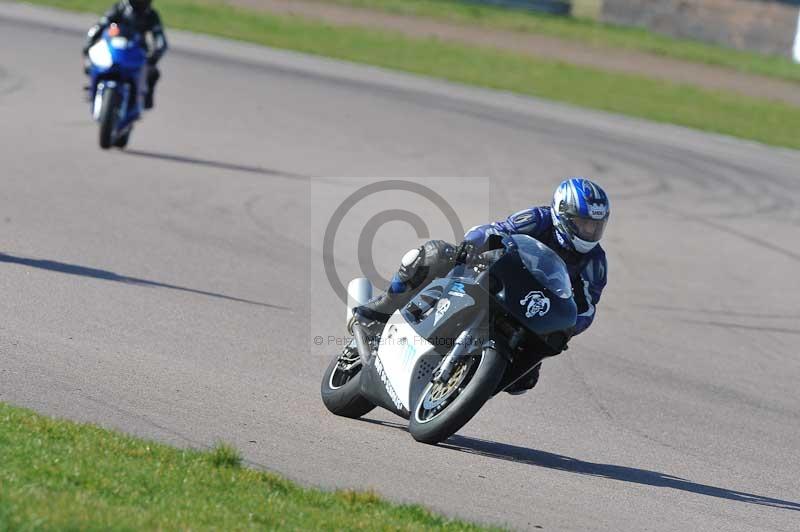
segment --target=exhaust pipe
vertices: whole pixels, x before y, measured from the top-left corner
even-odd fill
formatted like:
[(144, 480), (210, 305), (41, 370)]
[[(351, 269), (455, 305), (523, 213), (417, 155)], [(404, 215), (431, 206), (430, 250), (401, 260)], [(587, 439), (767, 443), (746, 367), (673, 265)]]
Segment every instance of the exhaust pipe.
[(368, 342), (367, 333), (364, 328), (360, 323), (356, 322), (353, 326), (353, 333), (359, 355), (361, 360), (362, 366), (366, 366), (372, 356), (372, 352)]
[(348, 297), (346, 319), (346, 323), (349, 323), (353, 313), (353, 308), (366, 304), (372, 297), (372, 286), (370, 281), (365, 278), (355, 278), (348, 285), (347, 291)]

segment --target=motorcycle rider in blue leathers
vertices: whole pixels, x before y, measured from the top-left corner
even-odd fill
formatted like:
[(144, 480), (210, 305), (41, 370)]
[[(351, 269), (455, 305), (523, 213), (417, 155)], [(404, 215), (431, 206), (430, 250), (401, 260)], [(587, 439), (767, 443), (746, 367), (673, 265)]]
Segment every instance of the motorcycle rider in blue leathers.
[[(148, 67), (146, 74), (147, 91), (144, 98), (144, 109), (151, 109), (154, 105), (154, 94), (155, 86), (160, 78), (160, 72), (156, 65), (167, 50), (167, 43), (160, 18), (156, 10), (152, 8), (152, 0), (120, 0), (109, 9), (97, 23), (87, 32), (87, 40), (83, 49), (84, 59), (88, 56), (89, 48), (102, 37), (103, 31), (113, 23), (127, 26), (144, 36), (149, 35), (147, 63)], [(86, 68), (88, 74), (88, 62)]]
[[(556, 189), (551, 206), (535, 207), (523, 210), (495, 223), (478, 226), (468, 231), (463, 242), (457, 247), (440, 240), (432, 240), (406, 254), (387, 291), (354, 310), (354, 319), (366, 325), (385, 323), (394, 312), (409, 302), (422, 288), (435, 279), (447, 275), (456, 261), (480, 253), (491, 235), (526, 234), (538, 240), (552, 249), (565, 261), (572, 283), (574, 299), (578, 309), (578, 317), (572, 335), (581, 334), (592, 324), (601, 295), (607, 281), (607, 265), (605, 253), (599, 243), (610, 215), (610, 201), (602, 188), (589, 179), (576, 177), (565, 180)], [(507, 391), (512, 394), (521, 394), (534, 387), (539, 379), (539, 367)]]

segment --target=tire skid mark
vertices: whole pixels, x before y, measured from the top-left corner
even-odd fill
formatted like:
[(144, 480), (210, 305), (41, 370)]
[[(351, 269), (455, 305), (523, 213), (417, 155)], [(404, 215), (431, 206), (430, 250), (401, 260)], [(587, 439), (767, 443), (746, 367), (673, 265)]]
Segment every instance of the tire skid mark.
[[(693, 450), (677, 446), (653, 436), (642, 430), (629, 426), (621, 421), (612, 411), (609, 407), (605, 405), (598, 395), (590, 385), (583, 372), (575, 362), (575, 357), (566, 357), (568, 367), (577, 379), (588, 397), (590, 405), (594, 408), (614, 426), (622, 432), (626, 432), (646, 441), (679, 454), (688, 456), (711, 465), (720, 470), (730, 470), (730, 465), (717, 460), (711, 455), (699, 453)], [(778, 491), (786, 489), (768, 480), (765, 484), (771, 489)]]
[(25, 78), (12, 75), (9, 70), (0, 65), (0, 96), (6, 96), (19, 91), (26, 86)]
[[(772, 186), (796, 190), (799, 185), (787, 180), (773, 178), (762, 169), (733, 163), (720, 157), (712, 157), (688, 148), (666, 146), (652, 142), (643, 143), (626, 135), (609, 133), (589, 126), (575, 126), (570, 139), (561, 134), (564, 126), (560, 121), (512, 112), (501, 107), (430, 93), (423, 90), (386, 86), (378, 83), (339, 78), (331, 75), (307, 72), (283, 66), (259, 64), (241, 59), (229, 60), (207, 53), (179, 50), (181, 55), (197, 60), (219, 62), (229, 65), (241, 63), (250, 69), (273, 75), (282, 75), (369, 93), (377, 97), (410, 104), (471, 117), (483, 122), (494, 123), (500, 126), (536, 134), (547, 139), (549, 143), (567, 148), (569, 152), (580, 153), (589, 149), (606, 155), (609, 162), (621, 160), (634, 163), (636, 167), (650, 169), (677, 165), (687, 171), (677, 175), (671, 170), (669, 178), (691, 183), (703, 190), (713, 190), (718, 196), (721, 190), (737, 202), (732, 205), (732, 212), (717, 213), (716, 217), (749, 216), (775, 211), (782, 207), (793, 207), (795, 202), (787, 197), (784, 190), (772, 190)], [(648, 192), (657, 194), (668, 192), (667, 176), (653, 178), (660, 184)], [(634, 141), (638, 141), (635, 149), (619, 149)], [(740, 175), (740, 179), (732, 179), (731, 175)], [(752, 209), (753, 200), (760, 202)], [(771, 185), (769, 189), (765, 189), (765, 181)]]
[(785, 334), (800, 335), (800, 329), (792, 329), (783, 327), (779, 327), (755, 325), (751, 325), (736, 323), (712, 321), (710, 320), (680, 320), (680, 321), (696, 325), (705, 325), (722, 328), (747, 331), (766, 332)]
[[(621, 422), (603, 402), (589, 384), (583, 372), (577, 365), (575, 361), (575, 357), (567, 357), (567, 364), (574, 376), (578, 378), (579, 382), (587, 395), (591, 404), (597, 411), (611, 422), (616, 427), (622, 431), (630, 433), (640, 438), (657, 445), (680, 453), (687, 454), (696, 458), (709, 461), (707, 457), (679, 447), (651, 436), (645, 432), (635, 428), (628, 426)], [(721, 467), (723, 464), (715, 464)]]
[(763, 239), (745, 233), (736, 229), (731, 228), (718, 222), (689, 213), (684, 213), (666, 206), (660, 206), (666, 210), (671, 210), (677, 214), (687, 219), (728, 234), (750, 243), (754, 245), (771, 251), (800, 263), (800, 254), (790, 250), (783, 248)]
[[(74, 382), (68, 382), (52, 375), (45, 366), (26, 360), (24, 364), (37, 368), (37, 373), (36, 378), (47, 382), (50, 387), (56, 387), (61, 389), (68, 394), (74, 395), (94, 403), (104, 408), (126, 417), (133, 418), (144, 423), (149, 426), (172, 436), (178, 438), (195, 447), (208, 447), (197, 440), (194, 440), (186, 435), (155, 422), (143, 415), (134, 412), (104, 400), (84, 391)], [(27, 347), (33, 349), (33, 345), (25, 342)]]
[(771, 319), (800, 320), (800, 314), (759, 313), (757, 312), (744, 312), (739, 310), (686, 307), (678, 307), (659, 304), (645, 303), (634, 303), (629, 305), (635, 307), (668, 312), (674, 312), (705, 315), (719, 315), (748, 318), (763, 319)]

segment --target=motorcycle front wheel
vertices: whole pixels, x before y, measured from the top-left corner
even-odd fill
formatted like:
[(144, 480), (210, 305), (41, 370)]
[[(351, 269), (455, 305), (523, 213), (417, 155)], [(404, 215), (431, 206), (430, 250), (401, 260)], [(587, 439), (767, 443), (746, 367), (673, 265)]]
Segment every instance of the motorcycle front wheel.
[(118, 148), (123, 149), (127, 146), (132, 129), (129, 129), (125, 134), (119, 135), (113, 145)]
[(414, 439), (422, 443), (435, 444), (447, 439), (461, 428), (477, 413), (493, 394), (500, 382), (507, 366), (507, 361), (495, 349), (485, 348), (480, 355), (466, 357), (455, 366), (447, 382), (430, 382), (421, 394), (410, 416), (409, 431)]
[(118, 113), (117, 110), (119, 103), (119, 99), (117, 91), (112, 88), (107, 88), (103, 91), (101, 109), (99, 117), (100, 126), (99, 135), (99, 144), (102, 149), (109, 149), (113, 143), (113, 133), (116, 123)]
[(343, 353), (333, 360), (323, 375), (321, 386), (321, 397), (324, 404), (329, 411), (336, 415), (351, 418), (359, 418), (374, 409), (375, 405), (361, 395), (360, 390), (361, 363), (357, 352), (346, 349)]

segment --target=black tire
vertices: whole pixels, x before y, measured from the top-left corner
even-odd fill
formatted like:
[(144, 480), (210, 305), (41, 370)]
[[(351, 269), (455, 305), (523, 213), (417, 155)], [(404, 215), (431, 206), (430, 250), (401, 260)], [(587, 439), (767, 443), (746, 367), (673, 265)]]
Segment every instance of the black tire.
[(543, 13), (555, 15), (567, 16), (571, 14), (572, 8), (572, 2), (563, 0), (535, 0), (532, 2), (525, 2), (529, 9)]
[(119, 98), (116, 89), (106, 88), (103, 93), (99, 122), (100, 122), (99, 140), (99, 144), (102, 149), (109, 149), (113, 143), (113, 132), (116, 122), (118, 113)]
[(458, 393), (441, 411), (424, 421), (426, 411), (423, 404), (431, 389), (431, 385), (427, 386), (414, 406), (410, 416), (409, 431), (414, 439), (422, 443), (435, 444), (447, 439), (465, 425), (483, 406), (491, 398), (502, 378), (508, 362), (495, 349), (485, 348), (481, 357), (473, 357), (471, 364), (477, 364), (477, 368), (470, 367), (467, 376), (458, 389)]
[(568, 16), (571, 12), (572, 2), (567, 0), (489, 0), (489, 3), (501, 6), (554, 15)]
[(118, 148), (123, 149), (127, 146), (131, 132), (133, 130), (129, 129), (125, 134), (119, 136), (114, 143), (114, 146)]
[(321, 386), (321, 397), (324, 404), (329, 411), (336, 415), (351, 418), (359, 418), (374, 409), (375, 405), (360, 395), (360, 370), (343, 384), (337, 387), (332, 385), (338, 365), (339, 357), (335, 357), (323, 375)]

